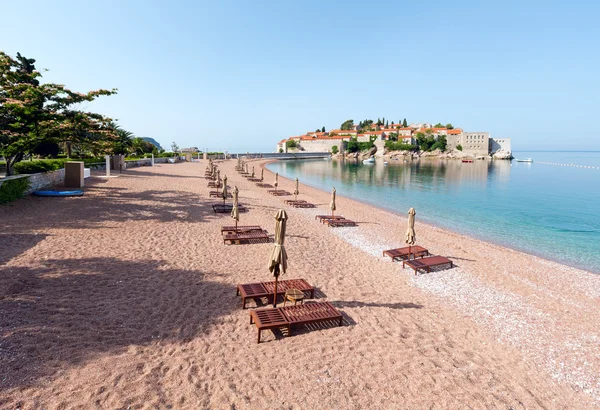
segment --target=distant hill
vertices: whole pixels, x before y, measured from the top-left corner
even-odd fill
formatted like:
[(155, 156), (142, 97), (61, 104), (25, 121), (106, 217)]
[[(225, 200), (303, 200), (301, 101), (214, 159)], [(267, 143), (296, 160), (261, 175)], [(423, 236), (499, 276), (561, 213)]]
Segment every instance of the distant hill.
[(158, 150), (162, 150), (163, 149), (159, 143), (155, 140), (153, 138), (147, 137), (142, 137), (142, 139), (148, 142), (149, 142), (155, 146)]

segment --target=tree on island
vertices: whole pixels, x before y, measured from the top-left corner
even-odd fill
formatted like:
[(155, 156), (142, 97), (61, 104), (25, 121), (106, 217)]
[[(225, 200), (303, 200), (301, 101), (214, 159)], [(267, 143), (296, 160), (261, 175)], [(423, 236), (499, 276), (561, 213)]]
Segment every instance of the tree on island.
[(322, 133), (326, 132), (326, 129), (324, 125), (321, 130), (321, 132), (324, 132)]
[(352, 119), (348, 120), (347, 120), (341, 124), (340, 129), (343, 130), (352, 130), (354, 127), (354, 123)]
[(404, 128), (408, 127), (407, 121), (405, 117), (402, 124)]
[(442, 123), (438, 123), (434, 125), (434, 128), (445, 128), (444, 125), (440, 124)]
[(98, 90), (85, 93), (74, 92), (59, 84), (40, 84), (41, 73), (35, 69), (35, 59), (24, 58), (19, 52), (14, 59), (0, 50), (0, 155), (4, 156), (6, 161), (6, 175), (12, 175), (14, 164), (22, 160), (26, 154), (31, 154), (43, 142), (64, 143), (70, 156), (73, 144), (80, 144), (82, 149), (92, 150), (96, 153), (110, 148), (112, 141), (117, 137), (110, 125), (110, 119), (99, 114), (77, 110), (71, 107), (83, 102), (90, 102), (103, 95), (115, 94), (117, 90)]
[(454, 129), (453, 125), (451, 123), (447, 123), (449, 124), (446, 124), (446, 128), (450, 130)]

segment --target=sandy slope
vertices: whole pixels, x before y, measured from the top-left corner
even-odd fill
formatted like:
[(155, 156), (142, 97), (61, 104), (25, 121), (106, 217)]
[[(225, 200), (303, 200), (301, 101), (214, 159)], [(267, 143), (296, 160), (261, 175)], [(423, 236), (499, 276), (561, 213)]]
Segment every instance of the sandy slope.
[[(109, 181), (94, 178), (81, 198), (27, 198), (0, 210), (0, 408), (275, 408), (280, 409), (455, 408), (592, 408), (600, 397), (599, 315), (600, 277), (417, 223), (418, 243), (455, 260), (459, 267), (416, 277), (409, 270), (380, 257), (381, 249), (400, 245), (406, 221), (399, 216), (339, 197), (338, 212), (361, 222), (359, 228), (330, 229), (314, 221), (315, 210), (287, 209), (289, 216), (286, 245), (290, 259), (287, 277), (305, 278), (319, 289), (318, 299), (330, 301), (344, 313), (345, 326), (297, 330), (291, 337), (264, 331), (264, 343), (256, 345), (256, 331), (235, 295), (236, 283), (271, 279), (265, 265), (273, 244), (223, 246), (218, 228), (232, 221), (227, 215), (213, 215), (204, 176), (204, 162), (135, 169)], [(274, 198), (233, 172), (234, 160), (218, 164), (231, 185), (240, 187), (240, 199), (251, 211), (242, 215), (242, 224), (260, 224), (273, 234), (275, 211), (283, 206), (283, 198)], [(301, 197), (320, 205), (318, 212), (326, 212), (329, 194), (301, 186)], [(293, 182), (282, 180), (280, 186), (291, 191)]]

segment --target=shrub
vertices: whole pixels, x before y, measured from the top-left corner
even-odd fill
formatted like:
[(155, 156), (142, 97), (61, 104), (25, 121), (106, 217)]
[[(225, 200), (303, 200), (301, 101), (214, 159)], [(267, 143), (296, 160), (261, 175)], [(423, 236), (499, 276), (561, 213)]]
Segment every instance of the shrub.
[(65, 160), (61, 159), (55, 160), (47, 160), (25, 161), (16, 163), (13, 168), (15, 174), (32, 174), (52, 171), (57, 170), (63, 167)]
[(22, 177), (24, 178), (19, 178), (7, 180), (0, 184), (0, 204), (8, 203), (24, 196), (25, 191), (29, 188), (30, 183), (28, 177)]
[(339, 149), (337, 145), (335, 145), (331, 147), (331, 151), (333, 154), (337, 154), (339, 151)]
[(415, 148), (413, 145), (400, 142), (398, 142), (386, 141), (385, 146), (385, 148), (391, 151), (405, 151), (414, 150)]
[(463, 149), (462, 145), (460, 144), (459, 143), (456, 147), (457, 150), (462, 151)]
[(281, 147), (279, 150), (279, 153), (283, 153), (284, 151)]
[(296, 148), (297, 146), (297, 142), (294, 140), (289, 140), (286, 142), (286, 146), (289, 148)]

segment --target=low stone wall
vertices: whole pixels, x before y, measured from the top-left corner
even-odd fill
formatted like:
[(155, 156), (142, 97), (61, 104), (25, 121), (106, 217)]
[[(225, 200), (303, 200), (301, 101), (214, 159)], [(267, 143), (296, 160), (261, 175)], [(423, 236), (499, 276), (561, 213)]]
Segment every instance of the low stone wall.
[(17, 175), (6, 177), (0, 180), (0, 186), (5, 181), (23, 178), (28, 178), (30, 183), (30, 188), (26, 192), (27, 196), (28, 195), (37, 190), (54, 186), (64, 184), (65, 171), (64, 168), (59, 170), (44, 173), (40, 173), (25, 175)]

